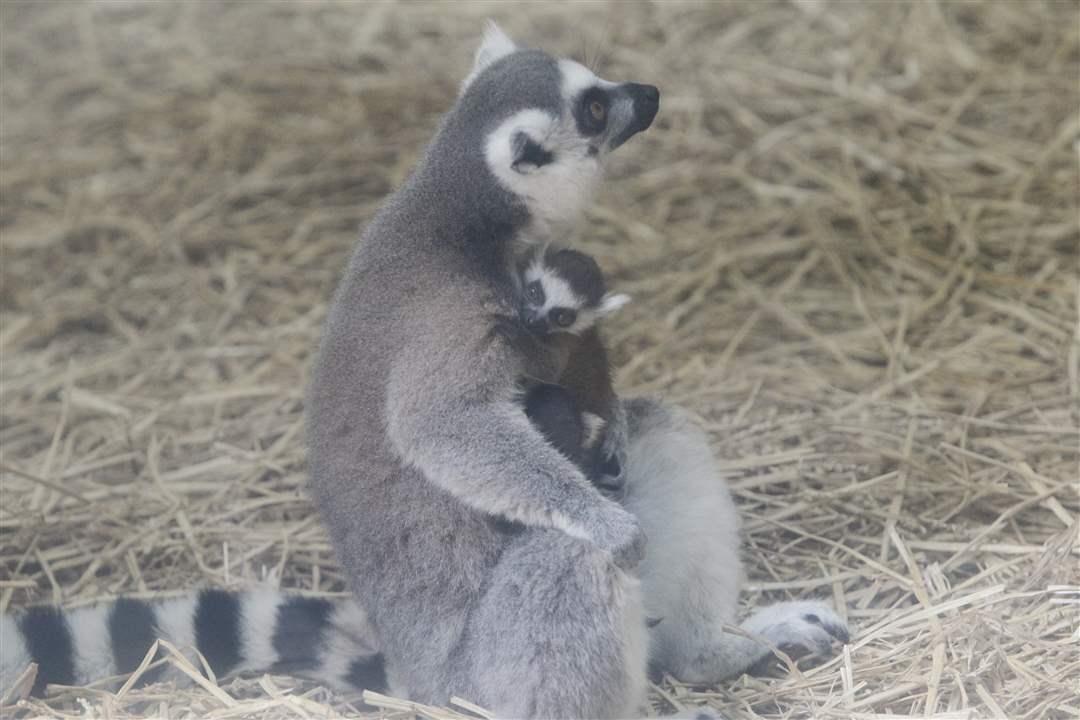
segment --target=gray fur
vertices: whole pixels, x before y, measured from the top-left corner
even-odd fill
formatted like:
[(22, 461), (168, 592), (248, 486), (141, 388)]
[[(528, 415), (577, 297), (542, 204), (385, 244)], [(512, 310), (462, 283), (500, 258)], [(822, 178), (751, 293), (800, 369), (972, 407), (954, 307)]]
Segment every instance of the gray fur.
[[(638, 517), (649, 538), (649, 551), (638, 569), (647, 614), (663, 620), (651, 629), (650, 663), (654, 668), (686, 682), (709, 684), (747, 672), (772, 655), (768, 644), (723, 630), (724, 625), (737, 625), (738, 596), (742, 580), (739, 523), (734, 503), (717, 469), (705, 435), (686, 412), (652, 399), (634, 399), (623, 404), (628, 418), (629, 447), (623, 504)], [(777, 603), (759, 610), (741, 624), (742, 629), (795, 656), (827, 652), (834, 640), (848, 641), (848, 628), (831, 607), (819, 601)]]
[[(601, 686), (623, 694), (643, 682), (643, 656), (627, 659), (628, 628), (644, 628), (633, 582), (621, 569), (636, 566), (645, 541), (635, 517), (591, 486), (576, 467), (543, 440), (514, 401), (518, 379), (532, 371), (518, 349), (499, 330), (499, 318), (515, 313), (510, 275), (512, 242), (517, 235), (542, 232), (563, 214), (544, 203), (545, 177), (594, 162), (566, 133), (571, 123), (560, 64), (545, 52), (519, 51), (486, 61), (444, 120), (414, 175), (385, 203), (358, 244), (329, 314), (309, 396), (310, 490), (325, 520), (339, 558), (381, 641), (391, 689), (420, 701), (440, 703), (463, 691), (501, 715), (533, 707), (532, 713), (555, 716), (610, 715), (624, 712), (628, 694), (615, 703)], [(505, 188), (513, 170), (489, 165), (505, 148), (491, 149), (492, 133), (519, 112), (534, 109), (556, 120), (560, 143), (552, 148), (555, 161), (520, 177), (539, 191), (528, 200)], [(581, 611), (536, 621), (537, 598), (512, 589), (526, 569), (537, 578), (535, 589)], [(523, 534), (505, 534), (493, 517), (525, 524)], [(535, 677), (547, 678), (542, 689), (528, 682)], [(507, 698), (508, 686), (522, 690)]]

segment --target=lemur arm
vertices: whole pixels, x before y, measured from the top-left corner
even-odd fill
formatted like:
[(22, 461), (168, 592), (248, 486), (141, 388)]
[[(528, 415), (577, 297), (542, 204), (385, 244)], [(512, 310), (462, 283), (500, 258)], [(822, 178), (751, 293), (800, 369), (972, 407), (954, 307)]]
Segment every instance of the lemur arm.
[(442, 342), (430, 336), (412, 342), (392, 371), (387, 392), (387, 425), (389, 438), (404, 461), (420, 469), (428, 479), (477, 510), (533, 526), (556, 528), (611, 552), (622, 566), (633, 566), (640, 558), (644, 541), (636, 519), (617, 504), (603, 497), (572, 463), (545, 441), (513, 397), (519, 365), (508, 346), (497, 338), (478, 343), (458, 338), (458, 342)]

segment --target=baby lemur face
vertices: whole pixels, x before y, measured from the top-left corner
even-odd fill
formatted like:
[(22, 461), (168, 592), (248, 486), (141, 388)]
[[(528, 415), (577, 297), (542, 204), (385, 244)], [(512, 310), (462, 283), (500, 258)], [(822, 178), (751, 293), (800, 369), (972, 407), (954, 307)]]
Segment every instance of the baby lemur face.
[(568, 249), (545, 249), (530, 251), (519, 263), (520, 311), (523, 324), (531, 331), (538, 334), (561, 333), (579, 334), (591, 328), (599, 319), (616, 311), (629, 300), (628, 296), (607, 294), (602, 272), (593, 258), (580, 252)]

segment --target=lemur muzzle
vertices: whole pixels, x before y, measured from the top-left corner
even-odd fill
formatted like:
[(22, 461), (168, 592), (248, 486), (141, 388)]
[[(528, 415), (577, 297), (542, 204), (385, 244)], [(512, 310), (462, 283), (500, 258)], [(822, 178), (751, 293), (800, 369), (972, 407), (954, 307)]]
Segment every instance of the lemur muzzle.
[(636, 133), (646, 130), (652, 123), (658, 111), (660, 95), (658, 88), (652, 85), (633, 83), (625, 83), (618, 88), (617, 92), (630, 98), (632, 102), (632, 117), (626, 128), (609, 144), (612, 150), (624, 143)]

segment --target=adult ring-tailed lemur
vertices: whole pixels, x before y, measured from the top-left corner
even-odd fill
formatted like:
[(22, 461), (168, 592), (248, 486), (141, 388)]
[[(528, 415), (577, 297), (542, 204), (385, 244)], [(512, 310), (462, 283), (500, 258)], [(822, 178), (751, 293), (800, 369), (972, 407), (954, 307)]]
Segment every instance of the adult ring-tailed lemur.
[[(411, 177), (383, 205), (358, 243), (327, 320), (309, 395), (310, 490), (358, 602), (334, 604), (265, 591), (233, 594), (213, 591), (160, 603), (121, 601), (66, 614), (42, 607), (2, 621), (0, 679), (9, 684), (30, 659), (40, 662), (36, 692), (47, 682), (86, 682), (94, 673), (127, 672), (148, 638), (162, 637), (201, 651), (215, 671), (273, 669), (311, 674), (332, 685), (386, 684), (391, 692), (425, 703), (445, 703), (453, 695), (465, 697), (503, 717), (629, 717), (643, 705), (648, 664), (687, 682), (712, 682), (740, 673), (769, 655), (768, 645), (722, 630), (735, 619), (740, 576), (737, 516), (702, 431), (681, 410), (650, 399), (624, 401), (625, 485), (621, 504), (606, 497), (528, 421), (516, 391), (528, 364), (492, 320), (515, 312), (514, 251), (520, 240), (547, 241), (576, 216), (607, 155), (650, 126), (660, 103), (655, 86), (604, 81), (578, 63), (519, 46), (490, 24), (458, 97)], [(781, 648), (821, 652), (848, 633), (841, 619), (823, 602), (775, 604), (752, 615), (741, 627)], [(521, 532), (503, 532), (506, 520), (524, 526)], [(645, 616), (662, 619), (648, 629)]]

